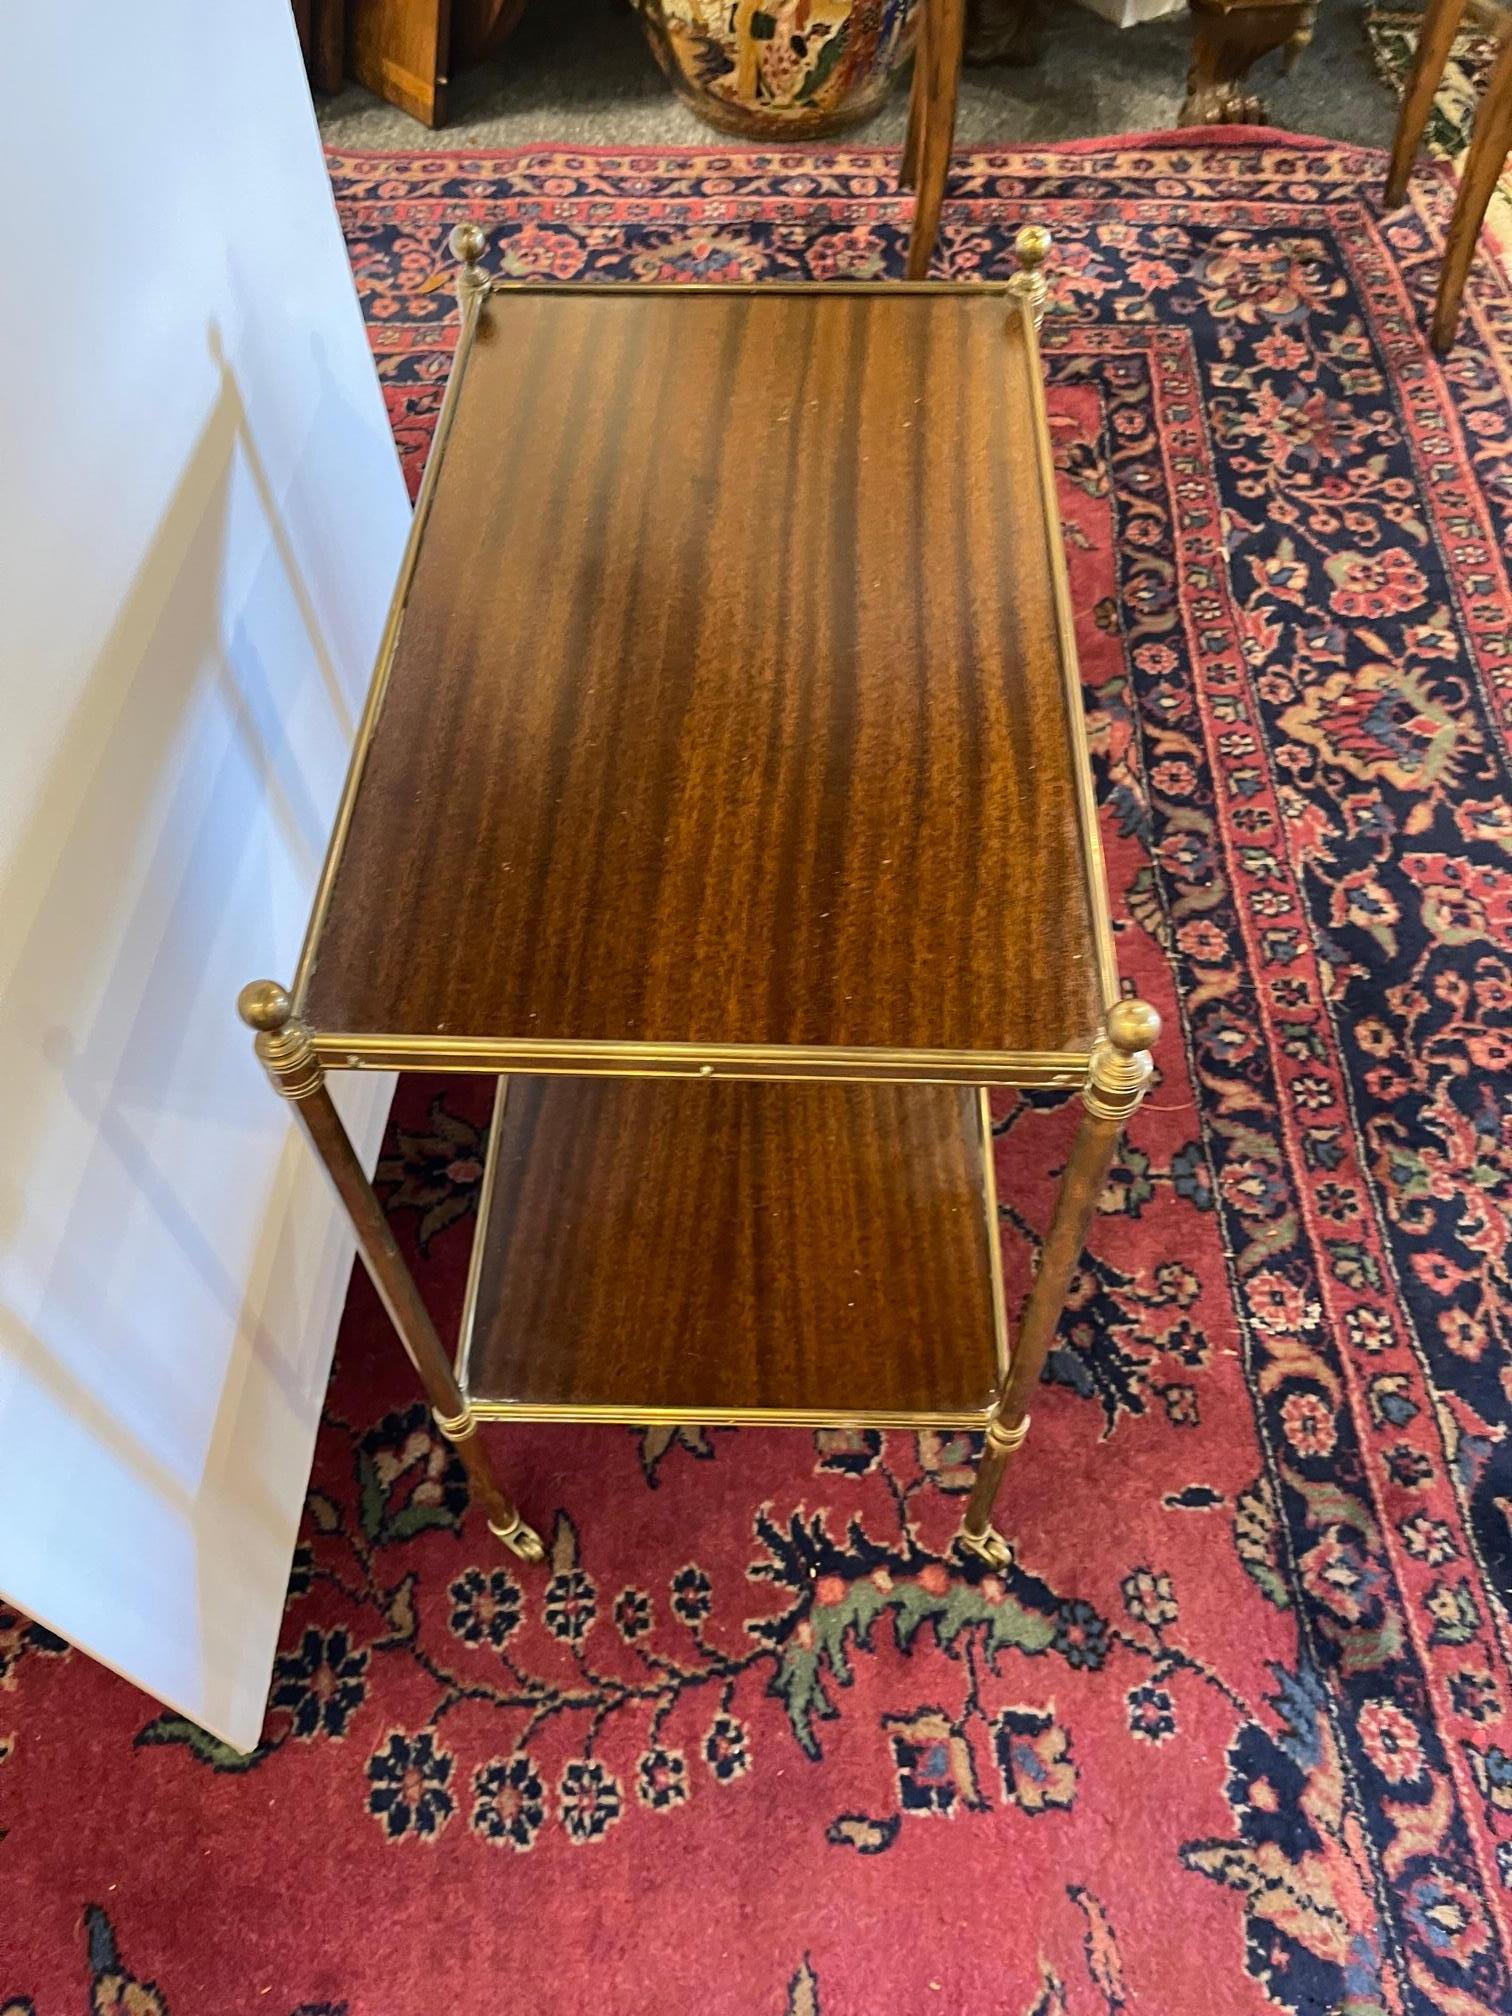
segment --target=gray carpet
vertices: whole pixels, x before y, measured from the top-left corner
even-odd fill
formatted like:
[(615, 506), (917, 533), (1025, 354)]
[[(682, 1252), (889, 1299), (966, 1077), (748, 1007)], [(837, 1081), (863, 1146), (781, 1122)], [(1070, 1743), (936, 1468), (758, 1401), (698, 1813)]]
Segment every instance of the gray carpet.
[[(569, 145), (691, 146), (716, 142), (711, 130), (679, 103), (656, 66), (637, 21), (615, 0), (536, 0), (497, 60), (455, 80), (449, 124), (436, 136), (354, 85), (319, 106), (327, 144), (342, 148), (398, 151), (429, 146), (502, 147), (546, 141)], [(1070, 0), (1042, 0), (1045, 25), (1043, 59), (1032, 68), (968, 69), (963, 80), (958, 128), (960, 142), (1039, 142), (1169, 127), (1175, 120), (1189, 58), (1190, 24), (1184, 12), (1121, 32)], [(1389, 143), (1397, 103), (1371, 69), (1362, 22), (1364, 0), (1322, 0), (1316, 38), (1288, 78), (1277, 54), (1260, 60), (1247, 82), (1265, 99), (1271, 121), (1292, 130), (1380, 146)], [(872, 121), (850, 137), (880, 144), (900, 143), (906, 114), (901, 89)]]

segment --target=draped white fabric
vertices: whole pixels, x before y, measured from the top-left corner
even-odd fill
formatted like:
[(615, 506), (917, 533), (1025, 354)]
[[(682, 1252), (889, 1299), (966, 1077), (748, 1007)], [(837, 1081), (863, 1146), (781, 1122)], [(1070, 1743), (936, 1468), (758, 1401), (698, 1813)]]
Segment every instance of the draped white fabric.
[[(233, 1000), (248, 977), (290, 977), (405, 532), (408, 509), (323, 167), (287, 0), (138, 0), (123, 8), (23, 7), (8, 23), (9, 110), (0, 127), (3, 451), (0, 455), (0, 1591), (27, 1612), (241, 1748), (255, 1741), (351, 1248), (332, 1199), (254, 1061)], [(350, 1086), (353, 1131), (371, 1156), (389, 1085)]]

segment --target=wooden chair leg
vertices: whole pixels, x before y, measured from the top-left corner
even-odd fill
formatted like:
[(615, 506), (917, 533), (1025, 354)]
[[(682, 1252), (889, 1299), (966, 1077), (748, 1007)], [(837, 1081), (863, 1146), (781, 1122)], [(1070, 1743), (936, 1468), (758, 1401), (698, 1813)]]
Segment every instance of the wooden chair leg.
[(910, 92), (907, 129), (899, 175), (899, 188), (905, 191), (917, 188), (926, 112), (925, 98), (928, 64), (929, 0), (925, 0), (919, 11)]
[(926, 279), (935, 244), (952, 148), (964, 44), (966, 0), (924, 0), (930, 26), (925, 45), (922, 122), (917, 169), (918, 192), (908, 256), (907, 277), (911, 280)]
[(1466, 11), (1467, 0), (1430, 0), (1422, 21), (1416, 52), (1401, 106), (1393, 143), (1384, 200), (1388, 208), (1398, 206), (1403, 200), (1417, 150), (1442, 76), (1453, 40)]
[(1448, 233), (1447, 248), (1431, 325), (1431, 345), (1441, 354), (1450, 348), (1457, 330), (1464, 286), (1482, 222), (1512, 142), (1512, 38), (1501, 46), (1477, 114)]

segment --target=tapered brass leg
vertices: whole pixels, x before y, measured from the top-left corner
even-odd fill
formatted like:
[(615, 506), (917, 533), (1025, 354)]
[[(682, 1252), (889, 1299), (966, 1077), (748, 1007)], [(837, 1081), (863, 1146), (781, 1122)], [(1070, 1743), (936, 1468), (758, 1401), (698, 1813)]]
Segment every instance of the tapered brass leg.
[(288, 1101), (333, 1184), (354, 1228), (359, 1252), (429, 1399), (437, 1426), (456, 1449), (491, 1530), (514, 1554), (527, 1561), (544, 1560), (544, 1546), (499, 1484), (477, 1434), (477, 1424), (422, 1299), (325, 1084), (325, 1074), (304, 1026), (293, 1019), (289, 995), (274, 982), (256, 982), (243, 989), (238, 1001), (240, 1018), (255, 1031), (255, 1049), (277, 1091)]
[(957, 1544), (961, 1549), (999, 1568), (1009, 1565), (1012, 1549), (991, 1524), (994, 1504), (1010, 1459), (1028, 1436), (1030, 1402), (1052, 1344), (1065, 1301), (1124, 1124), (1140, 1104), (1154, 1069), (1150, 1051), (1160, 1032), (1160, 1017), (1147, 1003), (1131, 1000), (1117, 1003), (1108, 1013), (1105, 1035), (1095, 1045), (1083, 1098), (1084, 1110), (1006, 1374), (986, 1434), (985, 1446)]

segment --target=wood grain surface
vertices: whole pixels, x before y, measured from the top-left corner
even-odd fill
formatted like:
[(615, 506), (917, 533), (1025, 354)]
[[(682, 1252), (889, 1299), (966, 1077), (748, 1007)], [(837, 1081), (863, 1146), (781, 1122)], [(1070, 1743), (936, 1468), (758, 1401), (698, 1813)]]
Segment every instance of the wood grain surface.
[(399, 107), (430, 128), (440, 126), (445, 121), (449, 81), (453, 0), (347, 0), (347, 64), (351, 75), (385, 101)]
[(504, 291), (485, 304), (420, 551), (386, 699), (365, 768), (303, 1005), (317, 1030), (578, 1043), (854, 1047), (883, 1051), (1086, 1051), (1102, 1007), (1036, 445), (1033, 364), (1015, 309), (988, 291), (891, 291)]
[(978, 1095), (966, 1088), (521, 1077), (509, 1081), (484, 1239), (467, 1384), (474, 1399), (554, 1410), (596, 1408), (633, 1421), (642, 1409), (674, 1409), (694, 1423), (734, 1410), (817, 1417), (930, 1416), (980, 1420), (992, 1402), (997, 1376), (989, 1231)]

